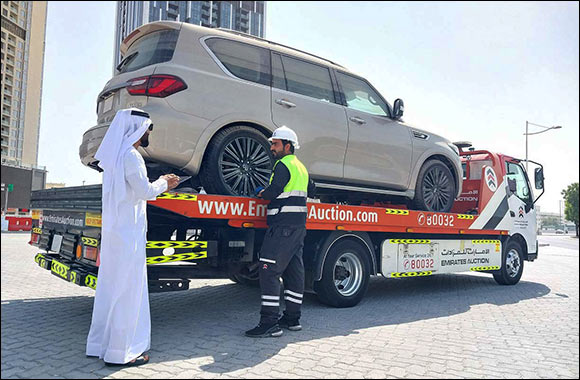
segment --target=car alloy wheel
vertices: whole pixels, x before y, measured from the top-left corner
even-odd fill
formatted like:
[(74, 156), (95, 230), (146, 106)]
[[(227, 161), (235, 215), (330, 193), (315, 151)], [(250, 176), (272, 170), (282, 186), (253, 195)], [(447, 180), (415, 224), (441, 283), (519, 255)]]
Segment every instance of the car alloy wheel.
[(265, 187), (268, 183), (271, 172), (271, 162), (270, 153), (265, 149), (263, 145), (253, 138), (244, 136), (235, 138), (224, 147), (219, 157), (218, 167), (220, 171), (220, 175), (231, 193), (239, 195), (252, 195), (257, 187), (261, 186)]
[(439, 167), (434, 165), (425, 175), (422, 188), (424, 203), (430, 211), (442, 211), (447, 210), (449, 205), (454, 199), (454, 194), (455, 189), (453, 183), (453, 178), (449, 178), (448, 174)]

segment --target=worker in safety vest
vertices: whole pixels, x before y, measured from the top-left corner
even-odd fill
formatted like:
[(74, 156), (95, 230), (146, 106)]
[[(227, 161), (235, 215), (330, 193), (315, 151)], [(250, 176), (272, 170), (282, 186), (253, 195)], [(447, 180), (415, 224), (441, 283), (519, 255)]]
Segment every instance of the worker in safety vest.
[[(261, 317), (258, 326), (244, 333), (250, 337), (277, 337), (283, 334), (281, 327), (294, 331), (301, 330), (300, 320), (304, 288), (304, 266), (302, 256), (306, 230), (307, 208), (306, 204), (308, 193), (312, 194), (315, 186), (311, 180), (305, 167), (294, 154), (295, 149), (299, 149), (297, 134), (285, 125), (275, 130), (271, 138), (271, 152), (276, 159), (269, 185), (257, 195), (262, 198), (270, 201), (267, 210), (267, 222), (269, 227), (266, 232), (260, 253), (259, 277), (261, 290)], [(286, 309), (280, 319), (280, 276), (284, 284), (284, 298)]]

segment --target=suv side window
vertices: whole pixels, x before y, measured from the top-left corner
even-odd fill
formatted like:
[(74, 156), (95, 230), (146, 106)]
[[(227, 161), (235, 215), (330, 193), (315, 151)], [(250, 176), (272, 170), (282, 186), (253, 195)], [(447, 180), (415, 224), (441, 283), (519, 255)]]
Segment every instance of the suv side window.
[(285, 76), (285, 83), (278, 81), (278, 86), (286, 86), (285, 90), (328, 102), (336, 103), (329, 70), (328, 68), (285, 56), (282, 56), (282, 66)]
[(519, 198), (526, 203), (532, 203), (532, 200), (530, 191), (526, 177), (524, 171), (520, 165), (510, 162), (506, 162), (507, 172), (508, 190), (511, 182), (513, 188), (515, 182), (515, 190), (514, 194)]
[(235, 41), (218, 38), (212, 38), (205, 41), (207, 45), (226, 69), (235, 76), (242, 79), (269, 86), (271, 81), (270, 68), (270, 54), (269, 50), (262, 48)]
[(388, 116), (388, 110), (387, 106), (379, 95), (372, 88), (369, 84), (362, 80), (340, 72), (337, 72), (337, 78), (339, 82), (346, 99), (347, 107), (360, 111), (375, 115)]

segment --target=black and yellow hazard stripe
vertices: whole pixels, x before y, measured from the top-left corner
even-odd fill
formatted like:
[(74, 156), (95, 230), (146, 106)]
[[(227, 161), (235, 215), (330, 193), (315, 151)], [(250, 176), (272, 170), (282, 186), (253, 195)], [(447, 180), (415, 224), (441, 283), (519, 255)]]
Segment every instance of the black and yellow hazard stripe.
[(51, 268), (51, 272), (63, 278), (64, 279), (68, 280), (68, 276), (70, 268), (69, 266), (59, 262), (56, 260), (52, 260)]
[(37, 227), (33, 228), (33, 233), (38, 234), (42, 234), (42, 229)]
[(162, 193), (156, 198), (159, 199), (165, 199), (180, 200), (197, 201), (197, 195), (192, 194), (180, 193)]
[(462, 214), (457, 214), (457, 218), (460, 219), (467, 219), (471, 220), (474, 219), (474, 215)]
[(430, 244), (432, 240), (426, 239), (389, 239), (389, 242), (393, 244)]
[(386, 209), (385, 212), (386, 214), (393, 215), (409, 215), (409, 211), (408, 210), (396, 209)]
[(85, 276), (85, 285), (90, 288), (94, 290), (96, 290), (97, 281), (97, 277), (93, 275), (89, 274)]
[(45, 269), (51, 269), (49, 263), (49, 262), (43, 254), (40, 253), (36, 255), (34, 260), (39, 266)]
[(475, 244), (499, 244), (501, 243), (500, 240), (472, 240), (472, 243)]
[(394, 272), (396, 273), (391, 273), (391, 277), (400, 278), (409, 277), (428, 276), (433, 274), (433, 272), (431, 271), (424, 271), (422, 272), (404, 272), (400, 273)]
[(69, 277), (68, 280), (73, 283), (78, 284), (79, 282), (78, 276), (79, 278), (80, 276), (77, 272), (73, 271), (70, 271), (69, 273)]
[(81, 238), (84, 245), (95, 247), (98, 247), (98, 240), (94, 238), (87, 237), (83, 237)]
[(173, 248), (177, 249), (182, 248), (192, 248), (207, 249), (207, 241), (148, 241), (146, 247), (146, 248), (151, 249), (158, 249)]
[(202, 251), (196, 252), (183, 253), (172, 255), (162, 256), (148, 257), (146, 261), (148, 265), (160, 264), (165, 263), (177, 261), (182, 261), (195, 260), (200, 259), (207, 258), (207, 251)]
[(483, 266), (479, 267), (474, 267), (470, 268), (470, 271), (482, 271), (499, 270), (500, 268), (500, 266)]

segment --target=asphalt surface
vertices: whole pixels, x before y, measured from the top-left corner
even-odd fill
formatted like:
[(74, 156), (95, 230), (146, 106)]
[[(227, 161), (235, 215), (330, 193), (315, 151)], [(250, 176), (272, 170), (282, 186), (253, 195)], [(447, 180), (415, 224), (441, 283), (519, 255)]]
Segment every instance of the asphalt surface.
[(257, 324), (260, 301), (259, 289), (235, 284), (228, 280), (193, 280), (189, 291), (151, 295), (152, 333), (151, 362), (144, 366), (122, 369), (106, 367), (101, 360), (84, 357), (93, 303), (93, 291), (62, 281), (34, 263), (35, 248), (27, 245), (29, 234), (1, 234), (1, 378), (369, 378), (579, 378), (579, 269), (578, 240), (563, 236), (541, 236), (540, 241), (550, 245), (541, 248), (539, 259), (532, 263), (526, 262), (522, 280), (515, 286), (497, 286), (491, 275), (479, 273), (440, 275), (423, 278), (395, 279), (373, 278), (363, 301), (354, 308), (332, 309), (319, 303), (315, 295), (305, 295), (301, 332), (285, 331), (281, 338), (257, 339), (246, 338), (242, 333)]

